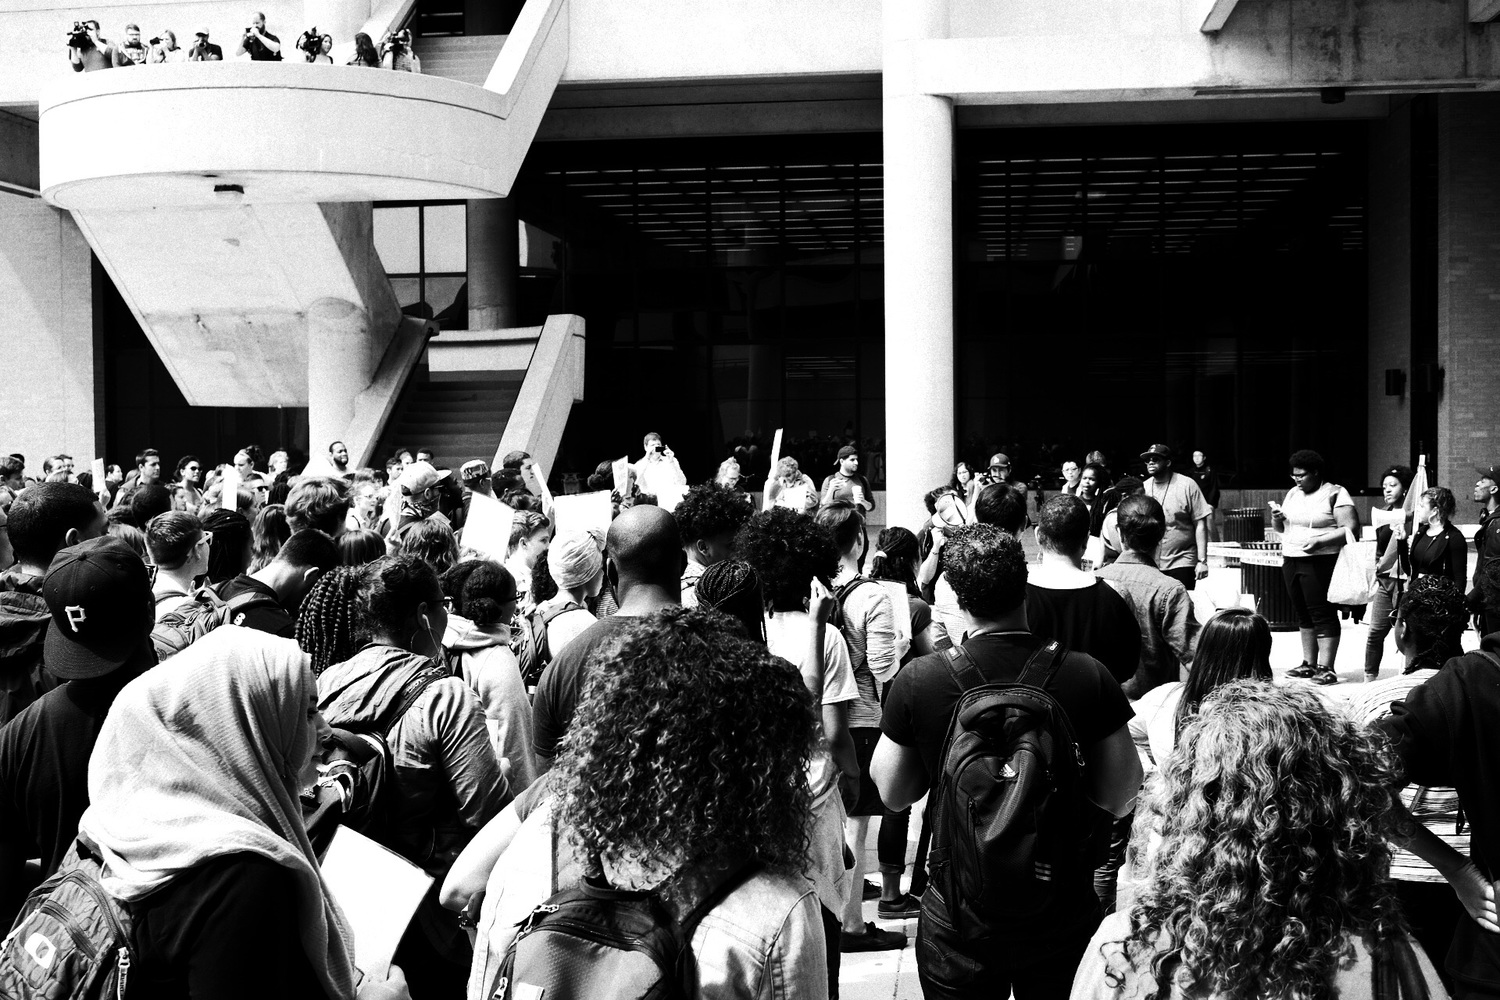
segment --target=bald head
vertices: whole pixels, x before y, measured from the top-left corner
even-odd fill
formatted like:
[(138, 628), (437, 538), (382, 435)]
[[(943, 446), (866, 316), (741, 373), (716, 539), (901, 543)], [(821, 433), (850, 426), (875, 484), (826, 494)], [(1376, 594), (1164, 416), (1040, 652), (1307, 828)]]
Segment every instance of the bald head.
[(682, 543), (675, 519), (668, 511), (656, 506), (634, 506), (622, 512), (611, 524), (607, 537), (607, 554), (618, 577), (618, 583), (625, 585), (638, 584), (677, 587), (683, 567)]

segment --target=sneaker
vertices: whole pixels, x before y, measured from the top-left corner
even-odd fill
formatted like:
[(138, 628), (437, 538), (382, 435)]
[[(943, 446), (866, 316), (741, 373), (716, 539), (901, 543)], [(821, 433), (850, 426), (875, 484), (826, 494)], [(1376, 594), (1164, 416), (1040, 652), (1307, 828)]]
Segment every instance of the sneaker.
[(1338, 675), (1333, 669), (1322, 669), (1312, 676), (1311, 680), (1315, 684), (1322, 686), (1327, 686), (1337, 684), (1341, 681)]
[(907, 941), (906, 935), (900, 932), (879, 930), (873, 922), (867, 922), (863, 933), (853, 934), (846, 931), (841, 934), (841, 952), (863, 952), (905, 949)]
[(882, 887), (878, 884), (865, 879), (863, 886), (862, 900), (867, 901), (880, 899), (882, 895)]
[(1364, 675), (1364, 679), (1366, 683), (1371, 683), (1377, 680), (1379, 676), (1379, 672), (1372, 673), (1367, 671)]
[(883, 920), (899, 920), (916, 918), (920, 915), (921, 905), (920, 901), (909, 894), (904, 894), (894, 900), (880, 900), (877, 909), (877, 918)]
[(1287, 676), (1294, 678), (1305, 679), (1312, 678), (1318, 671), (1318, 667), (1305, 661), (1298, 666), (1287, 670)]

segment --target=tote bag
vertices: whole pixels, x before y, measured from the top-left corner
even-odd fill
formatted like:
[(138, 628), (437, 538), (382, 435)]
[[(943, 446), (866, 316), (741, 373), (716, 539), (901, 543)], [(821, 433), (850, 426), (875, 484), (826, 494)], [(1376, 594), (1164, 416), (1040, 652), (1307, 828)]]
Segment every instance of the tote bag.
[(1340, 552), (1328, 589), (1328, 600), (1331, 604), (1353, 606), (1368, 604), (1376, 584), (1375, 559), (1376, 540), (1355, 540), (1352, 532), (1346, 529), (1346, 544)]

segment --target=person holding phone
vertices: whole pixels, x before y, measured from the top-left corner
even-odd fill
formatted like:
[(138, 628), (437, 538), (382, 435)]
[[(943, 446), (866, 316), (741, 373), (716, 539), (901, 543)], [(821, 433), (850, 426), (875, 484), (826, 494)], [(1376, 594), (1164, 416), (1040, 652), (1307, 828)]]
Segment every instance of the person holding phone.
[(660, 435), (650, 431), (643, 440), (645, 455), (632, 468), (639, 491), (660, 497), (664, 489), (669, 492), (677, 491), (686, 486), (687, 480), (672, 450), (666, 447)]
[(1290, 677), (1308, 679), (1320, 685), (1336, 684), (1339, 679), (1334, 668), (1340, 637), (1338, 613), (1326, 597), (1338, 556), (1346, 541), (1346, 531), (1352, 531), (1357, 540), (1360, 528), (1357, 511), (1346, 489), (1323, 479), (1324, 461), (1319, 453), (1303, 448), (1289, 457), (1290, 474), (1295, 484), (1281, 503), (1270, 501), (1274, 528), (1282, 534), (1283, 576), (1298, 622), (1304, 661), (1287, 672)]

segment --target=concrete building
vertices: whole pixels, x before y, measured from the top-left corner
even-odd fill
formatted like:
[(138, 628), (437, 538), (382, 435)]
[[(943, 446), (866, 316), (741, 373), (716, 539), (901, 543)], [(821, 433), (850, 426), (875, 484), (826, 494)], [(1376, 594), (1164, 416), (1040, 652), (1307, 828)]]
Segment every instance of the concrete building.
[[(525, 446), (556, 473), (584, 474), (659, 430), (698, 480), (736, 443), (786, 428), (787, 449), (819, 480), (843, 440), (856, 438), (891, 523), (917, 523), (922, 492), (949, 478), (954, 462), (1008, 449), (1035, 471), (1098, 447), (1123, 468), (1149, 441), (1202, 450), (1241, 487), (1281, 487), (1290, 450), (1317, 447), (1340, 482), (1364, 488), (1385, 464), (1430, 454), (1438, 482), (1466, 489), (1474, 470), (1500, 458), (1500, 31), (1496, 0), (858, 0), (719, 2), (576, 0), (266, 0), (262, 7), (287, 61), (170, 64), (74, 75), (65, 59), (66, 28), (91, 16), (116, 40), (127, 21), (187, 38), (204, 27), (230, 57), (253, 8), (217, 1), (69, 6), (44, 2), (0, 16), (8, 65), (0, 86), (0, 450), (123, 458), (145, 445), (222, 460), (247, 441), (295, 444), (317, 456), (336, 437), (367, 463), (395, 445), (436, 445), (449, 463)], [(345, 67), (356, 30), (378, 39), (403, 24), (413, 30), (423, 76)], [(294, 38), (313, 24), (335, 36), (335, 67), (295, 62)]]

